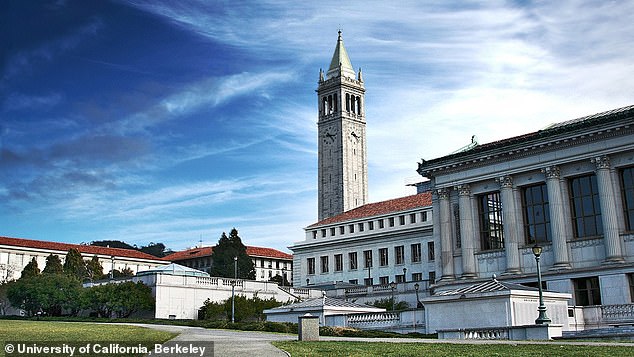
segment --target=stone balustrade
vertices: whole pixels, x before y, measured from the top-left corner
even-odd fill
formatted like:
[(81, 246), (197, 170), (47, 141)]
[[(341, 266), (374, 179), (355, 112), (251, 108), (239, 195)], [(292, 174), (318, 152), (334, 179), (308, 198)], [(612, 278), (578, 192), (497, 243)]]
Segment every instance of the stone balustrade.
[(634, 304), (618, 304), (616, 305), (601, 305), (601, 311), (602, 317), (605, 322), (619, 322), (623, 321), (634, 322)]

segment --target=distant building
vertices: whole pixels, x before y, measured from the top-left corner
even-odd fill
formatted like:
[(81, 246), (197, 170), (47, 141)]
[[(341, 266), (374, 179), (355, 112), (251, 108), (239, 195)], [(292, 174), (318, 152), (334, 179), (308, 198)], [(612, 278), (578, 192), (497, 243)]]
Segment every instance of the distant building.
[[(256, 273), (256, 281), (268, 281), (277, 275), (283, 277), (292, 284), (293, 256), (275, 249), (269, 248), (251, 246), (247, 246), (247, 254), (252, 260), (254, 264)], [(209, 273), (213, 264), (211, 256), (213, 251), (213, 247), (197, 247), (174, 253), (167, 256), (163, 259), (182, 265)]]
[(135, 273), (165, 264), (164, 260), (136, 250), (64, 243), (17, 238), (5, 237), (0, 237), (0, 282), (19, 278), (23, 269), (32, 259), (36, 258), (39, 269), (43, 270), (46, 264), (46, 258), (51, 254), (58, 255), (63, 264), (67, 252), (71, 249), (78, 249), (85, 261), (97, 256), (103, 268), (103, 273), (108, 274), (112, 268), (119, 270), (129, 269)]

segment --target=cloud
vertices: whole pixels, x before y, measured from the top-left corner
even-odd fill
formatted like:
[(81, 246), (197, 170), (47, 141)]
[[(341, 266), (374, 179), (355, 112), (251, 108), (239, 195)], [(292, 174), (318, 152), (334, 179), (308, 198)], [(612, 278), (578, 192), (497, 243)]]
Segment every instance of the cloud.
[(41, 109), (47, 109), (53, 107), (62, 101), (63, 97), (60, 93), (51, 93), (46, 95), (34, 96), (13, 92), (7, 97), (2, 104), (2, 109), (6, 111), (10, 111), (27, 109), (30, 111)]

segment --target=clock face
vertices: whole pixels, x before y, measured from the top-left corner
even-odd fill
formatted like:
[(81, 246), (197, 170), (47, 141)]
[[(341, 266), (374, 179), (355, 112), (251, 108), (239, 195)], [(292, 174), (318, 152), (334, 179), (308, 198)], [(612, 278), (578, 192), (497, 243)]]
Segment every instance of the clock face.
[(323, 136), (323, 140), (324, 142), (329, 144), (335, 142), (337, 134), (337, 129), (333, 127), (328, 127), (324, 132)]

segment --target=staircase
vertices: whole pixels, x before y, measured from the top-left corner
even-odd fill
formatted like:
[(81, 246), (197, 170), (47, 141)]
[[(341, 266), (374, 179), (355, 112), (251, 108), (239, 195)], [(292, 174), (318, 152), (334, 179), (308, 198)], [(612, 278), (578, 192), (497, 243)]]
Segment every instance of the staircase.
[(564, 331), (562, 337), (557, 339), (585, 339), (594, 340), (598, 339), (613, 340), (630, 340), (634, 341), (634, 326), (622, 326), (618, 327), (612, 327), (593, 329), (578, 331)]

